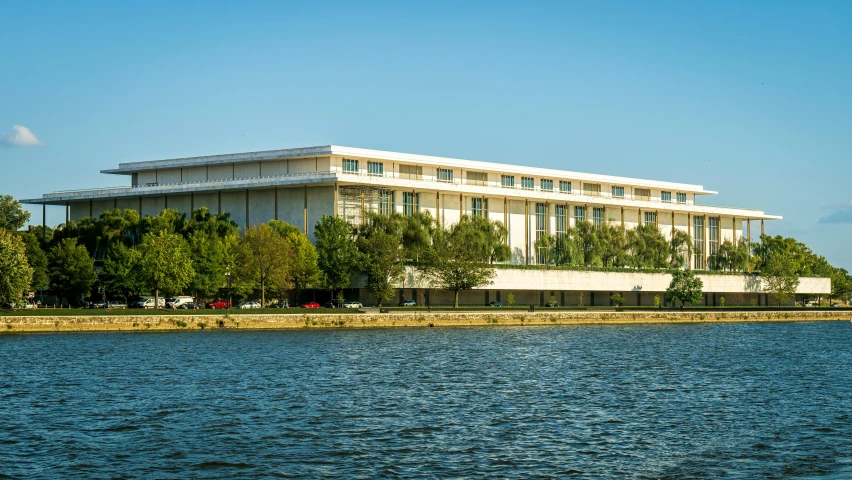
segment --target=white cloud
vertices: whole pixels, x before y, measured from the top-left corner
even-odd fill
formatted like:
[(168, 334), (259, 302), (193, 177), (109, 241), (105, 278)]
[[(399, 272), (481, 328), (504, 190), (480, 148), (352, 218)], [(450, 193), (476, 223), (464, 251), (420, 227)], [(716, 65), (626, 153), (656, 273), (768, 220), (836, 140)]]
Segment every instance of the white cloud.
[(5, 133), (1, 135), (3, 145), (9, 147), (20, 146), (24, 147), (29, 146), (40, 146), (42, 143), (32, 132), (29, 128), (19, 125), (14, 125), (11, 133)]

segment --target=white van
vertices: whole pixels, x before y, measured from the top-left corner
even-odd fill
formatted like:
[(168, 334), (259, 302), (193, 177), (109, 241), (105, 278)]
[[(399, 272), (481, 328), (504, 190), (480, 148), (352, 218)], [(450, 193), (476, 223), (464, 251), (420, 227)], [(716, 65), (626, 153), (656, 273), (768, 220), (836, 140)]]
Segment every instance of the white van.
[[(154, 302), (154, 298), (144, 298), (134, 303), (134, 308), (141, 308), (150, 309), (154, 308), (155, 303)], [(159, 298), (159, 301), (157, 302), (161, 308), (165, 306), (165, 301), (163, 298)]]
[(166, 308), (179, 308), (181, 305), (194, 302), (194, 298), (190, 296), (178, 296), (174, 297), (170, 297), (165, 300), (165, 304)]

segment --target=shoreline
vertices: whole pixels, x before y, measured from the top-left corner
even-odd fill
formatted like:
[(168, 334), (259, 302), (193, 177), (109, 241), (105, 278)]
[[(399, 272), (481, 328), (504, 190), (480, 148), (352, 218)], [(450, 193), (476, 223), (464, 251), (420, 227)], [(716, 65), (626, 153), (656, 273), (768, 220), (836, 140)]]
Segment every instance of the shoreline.
[(416, 327), (424, 328), (435, 327), (508, 326), (670, 324), (705, 323), (729, 323), (843, 321), (850, 320), (850, 312), (814, 311), (789, 312), (589, 312), (438, 312), (338, 314), (243, 314), (232, 316), (224, 313), (220, 315), (158, 315), (38, 316), (0, 316), (0, 334), (37, 333), (110, 332), (252, 330), (347, 329)]

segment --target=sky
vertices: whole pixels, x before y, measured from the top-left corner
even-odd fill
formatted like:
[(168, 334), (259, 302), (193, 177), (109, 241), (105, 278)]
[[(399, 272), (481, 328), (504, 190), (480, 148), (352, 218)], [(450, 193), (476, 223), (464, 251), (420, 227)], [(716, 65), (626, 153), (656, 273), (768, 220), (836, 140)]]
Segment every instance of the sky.
[[(23, 200), (58, 190), (128, 185), (129, 177), (99, 174), (124, 162), (330, 144), (697, 184), (721, 193), (699, 199), (699, 203), (760, 209), (785, 219), (766, 223), (767, 234), (796, 237), (835, 265), (852, 270), (852, 161), (852, 2), (718, 1), (605, 1), (583, 2), (216, 2), (45, 2), (4, 2), (0, 19), (0, 192)], [(65, 222), (62, 207), (48, 207), (48, 225)], [(41, 207), (34, 206), (31, 222), (41, 224)]]

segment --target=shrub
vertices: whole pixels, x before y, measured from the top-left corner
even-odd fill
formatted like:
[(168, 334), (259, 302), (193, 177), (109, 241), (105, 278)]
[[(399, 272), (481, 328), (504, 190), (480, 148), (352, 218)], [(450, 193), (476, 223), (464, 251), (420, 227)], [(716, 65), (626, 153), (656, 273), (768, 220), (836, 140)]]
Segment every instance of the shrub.
[(515, 304), (515, 298), (512, 292), (510, 292), (507, 296), (507, 297), (506, 301), (509, 306), (511, 306)]

